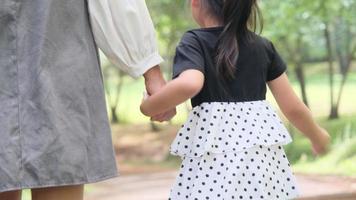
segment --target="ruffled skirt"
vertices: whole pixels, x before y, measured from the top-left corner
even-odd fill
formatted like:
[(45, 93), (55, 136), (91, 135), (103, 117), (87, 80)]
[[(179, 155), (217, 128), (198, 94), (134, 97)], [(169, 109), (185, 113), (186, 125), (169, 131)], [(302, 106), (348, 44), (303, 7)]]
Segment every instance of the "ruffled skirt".
[(182, 157), (183, 162), (178, 176), (170, 194), (170, 200), (180, 200), (184, 199), (197, 200), (214, 200), (251, 199), (255, 200), (264, 199), (292, 199), (297, 197), (299, 193), (297, 188), (296, 181), (282, 146), (292, 141), (288, 132), (272, 107), (265, 101), (253, 101), (255, 102), (232, 103), (205, 103), (193, 109), (187, 121), (182, 127), (171, 146), (171, 153)]

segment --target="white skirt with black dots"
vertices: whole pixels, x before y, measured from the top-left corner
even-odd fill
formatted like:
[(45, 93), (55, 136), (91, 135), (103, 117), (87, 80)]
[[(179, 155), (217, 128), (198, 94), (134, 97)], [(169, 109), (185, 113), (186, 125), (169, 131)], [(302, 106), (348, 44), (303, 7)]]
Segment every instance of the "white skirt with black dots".
[(279, 199), (284, 200), (297, 198), (299, 194), (294, 176), (290, 168), (289, 162), (282, 146), (291, 142), (292, 140), (288, 132), (272, 107), (265, 101), (255, 101), (251, 102), (227, 103), (204, 103), (194, 108), (190, 114), (187, 122), (183, 125), (171, 146), (171, 153), (182, 157), (183, 162), (178, 176), (170, 194), (170, 200), (232, 200), (237, 199), (270, 200)]

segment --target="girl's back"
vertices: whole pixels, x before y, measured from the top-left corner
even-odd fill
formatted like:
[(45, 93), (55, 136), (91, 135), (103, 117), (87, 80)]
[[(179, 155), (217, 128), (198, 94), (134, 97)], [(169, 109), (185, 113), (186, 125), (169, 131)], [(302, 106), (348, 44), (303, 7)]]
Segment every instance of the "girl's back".
[(203, 88), (198, 95), (191, 99), (193, 107), (205, 102), (241, 102), (265, 100), (266, 92), (266, 82), (270, 81), (280, 76), (286, 70), (286, 66), (271, 42), (264, 38), (251, 32), (249, 40), (239, 43), (239, 56), (236, 64), (235, 77), (231, 80), (222, 84), (216, 71), (216, 51), (220, 36), (224, 27), (214, 27), (212, 28), (206, 28), (196, 29), (186, 32), (177, 48), (173, 74), (174, 78), (179, 76), (187, 67), (201, 71), (205, 77), (205, 82)]
[(239, 56), (236, 65), (235, 77), (227, 82), (221, 82), (216, 71), (215, 55), (219, 40), (223, 27), (214, 27), (212, 28), (204, 28), (191, 30), (186, 33), (177, 47), (173, 70), (173, 78), (177, 77), (186, 70), (197, 70), (204, 74), (205, 79), (203, 87), (198, 94), (191, 99), (193, 107), (193, 109), (186, 123), (184, 124), (172, 146), (171, 150), (174, 154), (182, 156), (201, 156), (208, 151), (220, 153), (225, 152), (243, 150), (258, 145), (266, 145), (285, 144), (292, 141), (287, 131), (271, 106), (265, 101), (266, 91), (266, 82), (275, 79), (285, 72), (286, 66), (274, 48), (271, 42), (253, 33), (250, 33), (250, 40), (239, 43)]

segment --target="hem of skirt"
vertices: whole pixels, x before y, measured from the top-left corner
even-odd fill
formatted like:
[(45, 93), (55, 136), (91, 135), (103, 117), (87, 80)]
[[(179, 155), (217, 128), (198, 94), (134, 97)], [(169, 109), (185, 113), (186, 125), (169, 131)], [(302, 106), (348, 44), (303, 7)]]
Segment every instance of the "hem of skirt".
[(289, 198), (285, 200), (296, 200), (296, 199), (301, 197), (301, 193), (297, 192), (294, 196), (290, 197), (287, 197)]
[(0, 187), (0, 193), (27, 189), (35, 189), (46, 188), (55, 187), (72, 186), (79, 185), (90, 184), (99, 182), (114, 178), (116, 178), (120, 176), (119, 172), (112, 174), (98, 177), (84, 181), (73, 182), (61, 183), (52, 183), (40, 185), (21, 185), (17, 187), (7, 188), (1, 189)]
[[(297, 198), (301, 198), (301, 194), (299, 193), (295, 194), (294, 196), (290, 197), (287, 197), (289, 198), (284, 200), (296, 200)], [(177, 198), (169, 197), (169, 200), (181, 200), (181, 198)], [(265, 198), (263, 199), (253, 199), (256, 200), (265, 200)]]
[(240, 152), (248, 150), (257, 146), (261, 146), (268, 147), (280, 145), (281, 146), (285, 146), (293, 142), (293, 139), (290, 138), (276, 143), (264, 144), (260, 144), (258, 143), (254, 145), (252, 145), (237, 149), (230, 149), (222, 151), (217, 151), (205, 150), (202, 152), (196, 154), (198, 155), (193, 155), (196, 153), (181, 153), (179, 150), (175, 151), (170, 150), (170, 154), (174, 156), (178, 156), (184, 158), (184, 157), (191, 158), (195, 158), (202, 157), (205, 153), (220, 154), (225, 154), (233, 152)]

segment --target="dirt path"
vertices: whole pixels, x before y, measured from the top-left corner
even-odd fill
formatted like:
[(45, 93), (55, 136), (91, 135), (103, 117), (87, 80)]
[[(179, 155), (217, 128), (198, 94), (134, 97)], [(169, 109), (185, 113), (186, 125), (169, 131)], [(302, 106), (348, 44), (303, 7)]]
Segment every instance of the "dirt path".
[[(176, 172), (165, 172), (161, 173), (155, 173), (135, 175), (123, 176), (119, 178), (92, 185), (87, 193), (85, 200), (167, 200), (170, 188), (175, 179)], [(302, 192), (302, 196), (301, 200), (356, 200), (356, 180), (344, 178), (329, 176), (322, 177), (318, 176), (314, 176), (298, 175), (297, 178)]]

